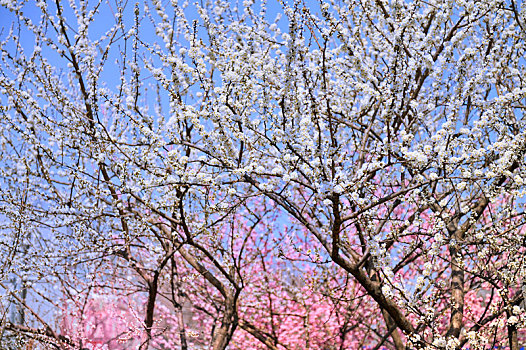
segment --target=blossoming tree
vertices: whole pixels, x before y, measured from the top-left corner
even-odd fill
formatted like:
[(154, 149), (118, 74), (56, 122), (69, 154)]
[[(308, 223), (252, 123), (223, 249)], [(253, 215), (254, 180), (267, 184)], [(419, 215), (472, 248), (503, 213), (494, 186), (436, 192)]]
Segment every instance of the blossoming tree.
[[(0, 333), (28, 346), (82, 347), (94, 340), (85, 326), (86, 317), (98, 313), (93, 297), (113, 291), (129, 309), (120, 316), (134, 326), (130, 343), (143, 348), (162, 348), (165, 340), (186, 350), (190, 345), (216, 349), (258, 347), (269, 349), (371, 347), (434, 349), (484, 348), (495, 345), (520, 349), (526, 320), (523, 307), (526, 290), (524, 204), (526, 174), (525, 69), (526, 10), (516, 0), (410, 1), (207, 1), (190, 5), (186, 2), (56, 2), (1, 1), (5, 17), (14, 19), (0, 34), (0, 185), (0, 250), (5, 259), (0, 267), (3, 315)], [(159, 338), (159, 327), (177, 332), (168, 339)], [(194, 339), (190, 324), (202, 326)], [(303, 277), (324, 274), (328, 277), (318, 280)]]

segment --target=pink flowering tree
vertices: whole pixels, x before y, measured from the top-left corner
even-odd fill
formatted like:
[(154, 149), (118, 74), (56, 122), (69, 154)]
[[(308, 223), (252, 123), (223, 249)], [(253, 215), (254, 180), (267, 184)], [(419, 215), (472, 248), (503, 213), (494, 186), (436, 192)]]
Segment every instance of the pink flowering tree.
[[(285, 241), (271, 235), (273, 228), (266, 225), (251, 227), (239, 217), (235, 226), (238, 233), (229, 237), (232, 227), (223, 230), (222, 242), (236, 236), (232, 251), (237, 254), (243, 249), (243, 258), (239, 260), (244, 287), (237, 302), (238, 327), (229, 343), (232, 349), (302, 349), (308, 347), (325, 349), (380, 347), (391, 348), (396, 344), (385, 336), (394, 330), (386, 329), (386, 321), (364, 289), (334, 265), (323, 261), (322, 247), (308, 242), (306, 233), (296, 232)], [(179, 257), (176, 264), (179, 270), (173, 275), (186, 277), (159, 286), (159, 301), (156, 306), (150, 346), (155, 349), (183, 347), (183, 343), (191, 347), (205, 346), (212, 341), (215, 329), (221, 325), (223, 299), (221, 293), (202, 276), (192, 272), (192, 267), (184, 264), (184, 258)], [(403, 284), (420, 298), (412, 303), (417, 311), (409, 317), (414, 324), (421, 324), (425, 334), (439, 347), (446, 340), (432, 333), (446, 334), (451, 316), (447, 283), (450, 274), (447, 259), (442, 259), (431, 263), (423, 252), (433, 248), (434, 238), (422, 251), (408, 252), (405, 264), (398, 262), (392, 284)], [(475, 275), (470, 282), (471, 286), (465, 297), (465, 331), (461, 346), (473, 348), (483, 348), (507, 342), (507, 328), (522, 321), (524, 314), (519, 304), (511, 307), (508, 313), (501, 312), (506, 301), (498, 290), (503, 286), (498, 276), (479, 278)], [(131, 300), (141, 300), (142, 306), (129, 308), (127, 317), (117, 318), (111, 297), (120, 292), (113, 290), (108, 297), (95, 299), (109, 306), (97, 317), (101, 320), (125, 320), (119, 330), (121, 342), (132, 339), (144, 341), (148, 336), (140, 317), (148, 303), (144, 293), (127, 298)], [(431, 229), (432, 216), (426, 218), (419, 230), (424, 231)], [(83, 339), (93, 338), (92, 345), (98, 340), (85, 328), (81, 328)], [(106, 331), (105, 343), (112, 344), (117, 338), (114, 333)], [(435, 288), (421, 279), (421, 275), (432, 276)], [(507, 261), (499, 262), (494, 267), (496, 274)], [(515, 288), (509, 295), (516, 298), (520, 291)], [(63, 328), (64, 334), (71, 334), (73, 327)], [(410, 245), (415, 235), (402, 240)], [(395, 215), (403, 215), (407, 210), (400, 210)], [(518, 341), (525, 336), (518, 331)], [(106, 329), (102, 321), (98, 330)], [(403, 335), (399, 341), (407, 341)], [(88, 316), (86, 322), (93, 324)], [(134, 310), (135, 317), (129, 310)]]
[[(323, 267), (319, 250), (305, 239), (298, 241), (299, 233), (285, 243), (272, 235), (272, 227), (251, 228), (240, 220), (238, 224), (241, 234), (235, 245), (234, 252), (245, 251), (244, 256), (239, 262), (243, 266), (242, 275), (244, 286), (237, 304), (238, 329), (233, 335), (229, 346), (234, 349), (244, 349), (248, 347), (256, 349), (302, 349), (306, 347), (322, 348), (363, 347), (379, 340), (384, 331), (368, 297), (364, 291), (333, 266)], [(213, 341), (214, 329), (221, 324), (221, 309), (222, 295), (201, 276), (192, 272), (192, 267), (184, 264), (184, 258), (175, 259), (177, 270), (173, 277), (186, 276), (176, 281), (166, 281), (158, 287), (159, 300), (156, 304), (153, 322), (149, 336), (141, 317), (147, 310), (147, 295), (143, 292), (122, 291), (124, 285), (105, 288), (96, 293), (87, 288), (85, 294), (76, 298), (76, 305), (70, 299), (67, 306), (59, 317), (61, 335), (88, 349), (122, 349), (142, 345), (150, 337), (149, 346), (155, 349), (204, 346)], [(228, 239), (228, 231), (224, 231), (223, 240)], [(252, 231), (252, 235), (244, 236)]]
[(60, 333), (73, 341), (82, 348), (93, 349), (100, 349), (117, 350), (134, 348), (139, 344), (142, 337), (143, 326), (136, 306), (131, 304), (131, 300), (120, 297), (97, 295), (91, 297), (83, 303), (81, 311), (75, 306), (66, 305), (62, 315), (59, 316), (60, 324)]

